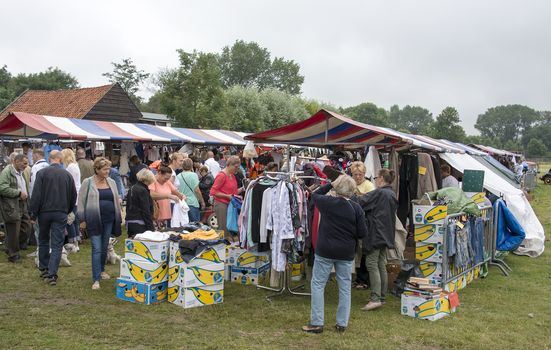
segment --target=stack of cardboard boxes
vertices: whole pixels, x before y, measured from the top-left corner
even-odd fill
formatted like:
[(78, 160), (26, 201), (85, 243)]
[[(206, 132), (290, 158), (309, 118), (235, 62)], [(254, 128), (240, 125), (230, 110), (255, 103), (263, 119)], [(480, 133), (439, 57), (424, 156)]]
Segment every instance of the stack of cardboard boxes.
[(257, 253), (249, 251), (238, 246), (228, 246), (227, 270), (231, 273), (230, 277), (232, 282), (245, 285), (250, 285), (267, 284), (269, 279), (270, 265), (270, 252)]
[(198, 251), (197, 255), (191, 258), (186, 261), (180, 251), (178, 242), (170, 242), (170, 250), (168, 268), (168, 301), (184, 308), (188, 308), (223, 303), (225, 266), (226, 254), (226, 246), (222, 243), (205, 247)]
[(167, 300), (167, 292), (169, 240), (160, 242), (125, 239), (125, 254), (120, 263), (120, 277), (116, 281), (116, 294), (119, 299), (149, 305)]
[(458, 304), (457, 294), (450, 294), (445, 292), (432, 280), (425, 278), (419, 278), (411, 277), (408, 281), (404, 291), (401, 296), (401, 311), (402, 315), (434, 321), (447, 316), (451, 313), (455, 311), (455, 308)]

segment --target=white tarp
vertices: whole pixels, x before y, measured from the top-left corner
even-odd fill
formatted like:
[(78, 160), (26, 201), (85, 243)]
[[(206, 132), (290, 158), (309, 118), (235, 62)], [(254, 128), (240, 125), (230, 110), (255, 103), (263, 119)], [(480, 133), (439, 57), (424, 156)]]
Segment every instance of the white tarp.
[(508, 207), (526, 232), (526, 238), (518, 249), (514, 253), (521, 255), (527, 255), (533, 257), (537, 257), (543, 253), (545, 237), (544, 229), (523, 192), (513, 186), (468, 154), (444, 153), (439, 155), (454, 168), (463, 173), (465, 169), (485, 171), (484, 186), (490, 192), (498, 196), (502, 196), (506, 202)]

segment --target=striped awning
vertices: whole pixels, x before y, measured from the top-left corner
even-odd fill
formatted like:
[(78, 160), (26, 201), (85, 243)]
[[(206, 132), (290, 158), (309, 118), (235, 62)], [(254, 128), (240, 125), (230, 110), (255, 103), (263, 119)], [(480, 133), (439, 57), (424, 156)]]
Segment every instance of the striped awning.
[(413, 146), (438, 152), (452, 152), (465, 153), (461, 148), (451, 146), (426, 137), (421, 137), (400, 132), (387, 128), (375, 126), (355, 121), (339, 114), (322, 109), (306, 120), (275, 129), (246, 136), (245, 139), (260, 142), (305, 145), (327, 146), (338, 145), (350, 146), (357, 145), (372, 145), (382, 147), (395, 147), (400, 150), (409, 148)]
[(50, 139), (90, 140), (139, 141), (173, 143), (214, 144), (221, 145), (243, 145), (247, 142), (242, 139), (245, 134), (231, 131), (177, 128), (151, 125), (88, 120), (40, 115), (18, 112), (12, 112), (0, 122), (0, 136), (27, 138)]

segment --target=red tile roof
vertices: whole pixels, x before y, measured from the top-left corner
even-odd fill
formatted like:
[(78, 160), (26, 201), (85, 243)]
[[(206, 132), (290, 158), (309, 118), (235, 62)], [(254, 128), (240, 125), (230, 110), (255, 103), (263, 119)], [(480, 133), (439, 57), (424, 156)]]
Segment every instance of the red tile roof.
[(24, 92), (0, 113), (0, 120), (4, 118), (11, 112), (24, 112), (34, 114), (55, 116), (73, 118), (83, 118), (101, 99), (113, 86), (113, 84), (98, 87), (64, 90), (47, 91), (43, 90), (28, 90)]

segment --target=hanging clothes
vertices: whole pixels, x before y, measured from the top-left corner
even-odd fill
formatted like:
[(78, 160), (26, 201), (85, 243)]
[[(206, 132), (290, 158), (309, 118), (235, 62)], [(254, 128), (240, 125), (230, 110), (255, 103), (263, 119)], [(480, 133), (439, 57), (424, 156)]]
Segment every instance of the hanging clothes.
[(378, 152), (375, 146), (371, 146), (368, 150), (364, 164), (366, 168), (366, 176), (371, 182), (376, 177), (377, 177), (379, 172), (382, 168)]
[(393, 147), (389, 155), (389, 169), (394, 171), (395, 175), (394, 181), (390, 184), (397, 197), (398, 199), (399, 197), (399, 161), (398, 154), (395, 149)]
[(442, 187), (442, 177), (440, 167), (441, 167), (440, 160), (438, 156), (432, 155), (431, 157), (433, 165), (434, 173), (438, 189), (441, 189)]
[(417, 197), (418, 169), (419, 168), (417, 154), (403, 154), (400, 168), (399, 197), (398, 195), (399, 204), (397, 213), (402, 225), (407, 228), (407, 220), (409, 215), (409, 223), (413, 222), (411, 215), (411, 200), (416, 199)]
[(418, 160), (419, 164), (418, 175), (418, 189), (416, 199), (420, 199), (425, 193), (429, 192), (433, 192), (438, 190), (438, 186), (436, 180), (432, 160), (430, 155), (426, 153), (418, 153)]

